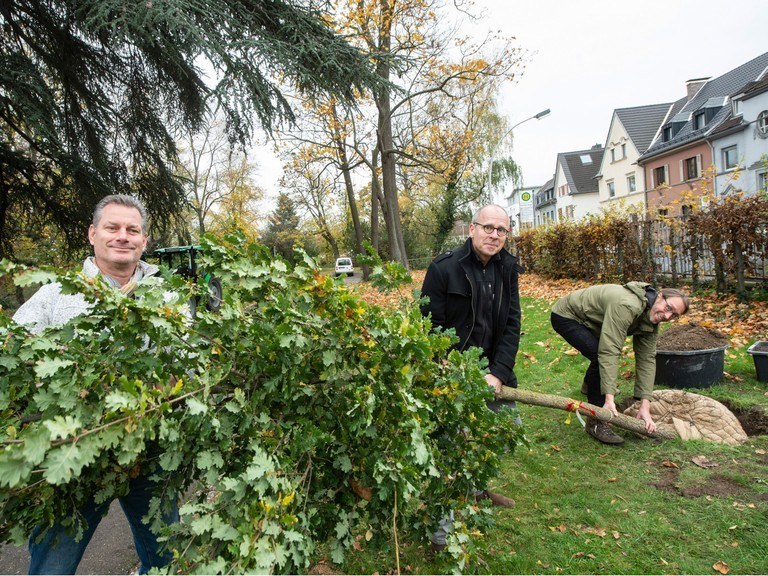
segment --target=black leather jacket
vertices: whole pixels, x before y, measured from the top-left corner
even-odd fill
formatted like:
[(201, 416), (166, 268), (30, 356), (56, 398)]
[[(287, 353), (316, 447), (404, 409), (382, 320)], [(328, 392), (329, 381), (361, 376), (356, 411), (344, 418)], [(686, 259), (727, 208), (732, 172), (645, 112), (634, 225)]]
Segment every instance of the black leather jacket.
[[(433, 325), (446, 329), (454, 328), (459, 338), (458, 349), (463, 351), (472, 332), (475, 320), (474, 297), (475, 286), (470, 261), (472, 251), (471, 238), (460, 248), (441, 254), (430, 263), (421, 291), (430, 301), (421, 307), (422, 315), (431, 315)], [(499, 378), (506, 386), (517, 387), (517, 380), (513, 370), (520, 339), (521, 313), (519, 297), (518, 274), (524, 271), (518, 263), (518, 259), (503, 248), (495, 265), (501, 281), (496, 283), (494, 328), (492, 349), (485, 352), (489, 362), (489, 372)]]

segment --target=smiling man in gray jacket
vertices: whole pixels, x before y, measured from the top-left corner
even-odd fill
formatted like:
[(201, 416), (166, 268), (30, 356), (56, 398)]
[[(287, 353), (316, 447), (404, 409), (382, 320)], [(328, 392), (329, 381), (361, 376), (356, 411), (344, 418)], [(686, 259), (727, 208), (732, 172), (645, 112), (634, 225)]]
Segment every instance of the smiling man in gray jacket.
[[(100, 275), (114, 288), (130, 292), (130, 285), (158, 273), (158, 268), (139, 260), (147, 245), (147, 213), (143, 205), (135, 198), (125, 195), (112, 195), (102, 199), (96, 207), (88, 235), (95, 254), (83, 263), (83, 272), (88, 278)], [(71, 512), (82, 516), (88, 522), (80, 540), (67, 532), (65, 518), (59, 518), (49, 526), (35, 527), (29, 542), (31, 561), (28, 574), (74, 574), (89, 542), (102, 518), (107, 512), (110, 502), (96, 502), (92, 497), (83, 508)], [(140, 561), (139, 572), (143, 574), (154, 568), (161, 568), (172, 560), (172, 553), (163, 547), (144, 519), (148, 512), (151, 498), (157, 494), (158, 481), (152, 478), (155, 471), (149, 468), (131, 479), (127, 493), (118, 498), (133, 532), (135, 545)], [(17, 323), (27, 326), (32, 333), (39, 334), (48, 326), (61, 325), (77, 316), (88, 314), (91, 306), (81, 294), (62, 294), (60, 284), (52, 283), (42, 287), (18, 309), (13, 318)], [(177, 496), (164, 494), (164, 523), (169, 524), (179, 520)]]
[[(620, 356), (627, 336), (632, 336), (635, 356), (635, 380), (634, 397), (642, 402), (636, 417), (644, 421), (647, 432), (655, 432), (656, 426), (650, 415), (650, 405), (655, 377), (656, 362), (655, 357), (659, 323), (676, 319), (688, 311), (689, 301), (685, 294), (678, 290), (670, 288), (657, 289), (645, 282), (630, 282), (623, 285), (613, 284), (598, 285), (574, 291), (555, 302), (551, 315), (552, 326), (564, 339), (590, 361), (584, 379), (589, 403), (606, 408), (617, 415), (615, 400)], [(587, 418), (586, 432), (605, 444), (622, 444), (624, 439), (614, 432), (609, 425), (594, 418)]]

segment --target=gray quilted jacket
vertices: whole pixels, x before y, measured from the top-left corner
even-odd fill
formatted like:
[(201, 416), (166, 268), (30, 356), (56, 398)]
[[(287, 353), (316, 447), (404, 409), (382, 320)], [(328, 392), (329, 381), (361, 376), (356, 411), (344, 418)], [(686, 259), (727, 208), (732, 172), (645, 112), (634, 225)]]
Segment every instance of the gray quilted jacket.
[[(90, 305), (81, 294), (62, 294), (60, 283), (52, 283), (43, 286), (17, 310), (13, 317), (14, 321), (29, 328), (32, 333), (39, 334), (48, 326), (55, 325), (61, 325), (75, 317), (89, 311)], [(140, 260), (132, 280), (138, 283), (142, 278), (154, 275), (159, 271), (158, 267)], [(101, 272), (95, 263), (93, 257), (89, 257), (83, 263), (83, 273), (88, 277), (94, 277)]]

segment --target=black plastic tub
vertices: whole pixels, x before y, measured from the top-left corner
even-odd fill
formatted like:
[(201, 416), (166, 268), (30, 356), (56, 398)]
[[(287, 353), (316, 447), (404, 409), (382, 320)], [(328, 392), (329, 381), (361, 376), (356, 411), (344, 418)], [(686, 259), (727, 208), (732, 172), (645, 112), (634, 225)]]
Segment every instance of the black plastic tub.
[(748, 348), (747, 352), (752, 355), (755, 366), (758, 382), (768, 382), (768, 341), (758, 341)]
[(691, 388), (707, 388), (722, 381), (724, 373), (724, 353), (728, 345), (716, 348), (704, 350), (682, 351), (676, 351), (656, 350), (656, 369), (655, 384), (678, 389)]

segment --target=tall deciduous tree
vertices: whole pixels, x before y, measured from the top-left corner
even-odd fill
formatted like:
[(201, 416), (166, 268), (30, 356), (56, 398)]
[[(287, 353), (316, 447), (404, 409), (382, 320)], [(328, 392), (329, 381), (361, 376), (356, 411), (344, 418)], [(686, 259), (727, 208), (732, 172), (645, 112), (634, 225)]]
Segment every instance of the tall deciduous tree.
[(223, 122), (206, 123), (198, 133), (187, 133), (181, 146), (178, 173), (182, 178), (185, 192), (185, 200), (194, 216), (195, 236), (199, 237), (215, 227), (219, 231), (228, 231), (232, 227), (239, 227), (245, 230), (251, 229), (250, 237), (255, 238), (256, 229), (253, 221), (257, 215), (253, 205), (261, 199), (263, 193), (254, 183), (255, 166), (247, 152), (232, 143), (225, 132)]
[[(406, 172), (412, 166), (430, 161), (418, 155), (420, 133), (430, 129), (430, 124), (421, 123), (428, 117), (421, 112), (436, 98), (448, 103), (456, 110), (456, 102), (473, 92), (465, 86), (484, 85), (486, 92), (501, 81), (512, 79), (522, 60), (519, 50), (512, 48), (510, 39), (493, 37), (475, 44), (458, 35), (457, 29), (447, 25), (448, 10), (440, 0), (348, 0), (343, 4), (344, 14), (340, 19), (345, 32), (367, 50), (377, 62), (377, 72), (383, 81), (373, 91), (373, 103), (377, 112), (375, 145), (369, 146), (374, 152), (369, 163), (373, 176), (372, 189), (379, 197), (386, 225), (392, 258), (407, 266), (407, 253), (402, 218), (401, 193), (410, 177)], [(477, 137), (467, 122), (466, 132), (453, 139), (461, 148), (454, 163), (466, 164), (467, 148)], [(455, 0), (453, 8), (463, 12), (468, 6), (461, 0)], [(461, 168), (453, 166), (455, 178), (460, 176)]]
[(0, 256), (12, 253), (12, 241), (28, 211), (47, 216), (63, 230), (70, 246), (80, 246), (93, 204), (106, 193), (134, 192), (145, 200), (154, 216), (163, 218), (181, 206), (182, 188), (170, 167), (176, 155), (173, 133), (178, 127), (196, 128), (214, 105), (223, 111), (232, 140), (249, 141), (256, 121), (269, 131), (277, 119), (292, 119), (294, 114), (274, 78), (291, 83), (309, 97), (329, 92), (349, 101), (355, 89), (378, 83), (361, 54), (328, 28), (329, 21), (312, 3), (296, 0), (173, 0), (149, 3), (143, 0), (4, 0), (0, 5)]

